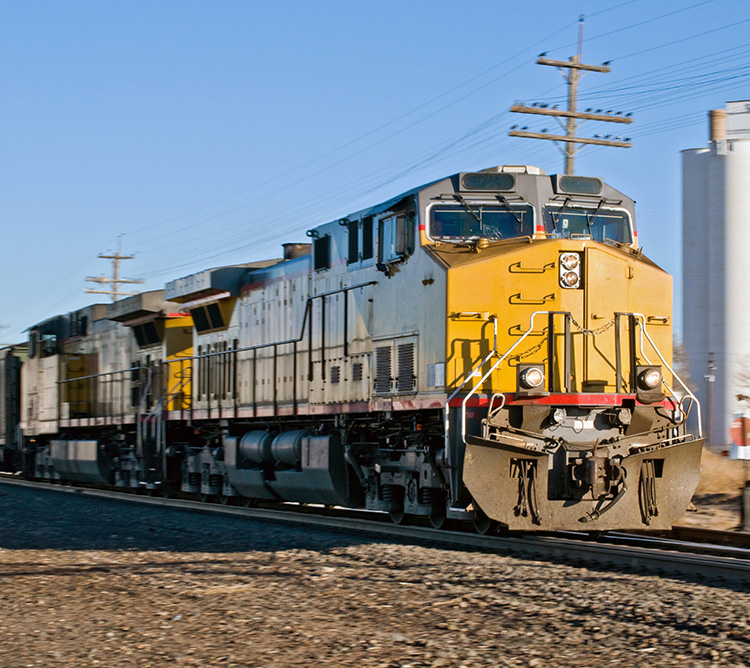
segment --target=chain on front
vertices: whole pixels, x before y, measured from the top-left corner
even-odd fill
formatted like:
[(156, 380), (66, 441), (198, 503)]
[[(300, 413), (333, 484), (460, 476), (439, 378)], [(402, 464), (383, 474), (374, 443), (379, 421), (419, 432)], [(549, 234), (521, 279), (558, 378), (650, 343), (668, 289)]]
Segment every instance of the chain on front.
[(570, 315), (569, 317), (571, 322), (577, 330), (585, 335), (594, 336), (602, 333), (614, 326), (615, 322), (615, 318), (613, 318), (609, 321), (597, 329), (593, 330), (584, 328)]
[(546, 339), (539, 342), (539, 343), (534, 346), (526, 350), (515, 355), (512, 355), (509, 359), (509, 364), (511, 360), (515, 360), (519, 361), (524, 358), (532, 355), (541, 349), (546, 343)]
[[(595, 330), (583, 328), (571, 315), (570, 320), (574, 327), (581, 333), (586, 336), (595, 336), (605, 332), (614, 326), (615, 322), (614, 318)], [(513, 360), (517, 362), (534, 354), (540, 350), (546, 343), (546, 338), (537, 344), (526, 350), (511, 356), (509, 362)]]

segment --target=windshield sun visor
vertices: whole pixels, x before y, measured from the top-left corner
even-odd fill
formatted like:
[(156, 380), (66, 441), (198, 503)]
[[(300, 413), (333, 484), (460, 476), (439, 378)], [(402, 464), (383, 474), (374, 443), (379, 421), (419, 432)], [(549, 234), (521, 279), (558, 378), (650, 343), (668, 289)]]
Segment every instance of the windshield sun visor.
[(505, 192), (514, 191), (516, 187), (516, 180), (514, 174), (505, 172), (472, 172), (460, 174), (460, 186), (462, 191), (500, 191)]

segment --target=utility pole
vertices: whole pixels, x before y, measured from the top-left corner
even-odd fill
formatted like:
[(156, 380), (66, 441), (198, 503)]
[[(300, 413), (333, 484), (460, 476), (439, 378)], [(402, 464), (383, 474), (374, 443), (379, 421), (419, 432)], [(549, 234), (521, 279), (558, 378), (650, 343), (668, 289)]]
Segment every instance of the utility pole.
[(703, 376), (707, 386), (706, 389), (707, 401), (706, 399), (707, 417), (706, 442), (710, 448), (712, 444), (711, 434), (712, 422), (712, 386), (716, 379), (715, 372), (717, 368), (714, 361), (714, 352), (708, 352), (707, 367), (707, 373)]
[[(582, 72), (588, 71), (606, 73), (611, 71), (607, 63), (600, 65), (581, 64), (581, 57), (583, 37), (583, 15), (579, 20), (578, 53), (567, 61), (559, 61), (546, 58), (542, 52), (535, 63), (542, 65), (553, 66), (561, 70), (569, 70), (567, 74), (563, 74), (568, 84), (567, 110), (558, 110), (556, 105), (550, 109), (549, 105), (536, 103), (530, 106), (518, 103), (509, 108), (511, 112), (551, 116), (555, 118), (565, 131), (564, 135), (547, 134), (546, 129), (541, 133), (527, 132), (527, 127), (517, 131), (517, 126), (512, 126), (509, 136), (549, 140), (564, 143), (565, 174), (574, 174), (574, 156), (584, 144), (600, 145), (626, 148), (631, 147), (630, 138), (626, 138), (596, 135), (592, 138), (576, 137), (577, 120), (588, 120), (627, 124), (632, 123), (631, 114), (615, 113), (589, 109), (584, 112), (577, 112), (578, 88)], [(560, 119), (566, 119), (565, 125)]]
[(101, 259), (105, 259), (112, 260), (113, 270), (112, 279), (104, 276), (98, 277), (87, 277), (85, 281), (109, 285), (111, 286), (111, 290), (95, 290), (89, 289), (85, 290), (86, 293), (103, 294), (111, 295), (114, 303), (121, 297), (134, 295), (139, 293), (127, 292), (123, 292), (118, 289), (121, 284), (136, 284), (143, 283), (143, 280), (138, 280), (119, 278), (119, 266), (121, 261), (125, 260), (134, 259), (134, 255), (121, 255), (121, 237), (118, 237), (118, 245), (117, 250), (113, 255), (100, 254), (97, 256)]

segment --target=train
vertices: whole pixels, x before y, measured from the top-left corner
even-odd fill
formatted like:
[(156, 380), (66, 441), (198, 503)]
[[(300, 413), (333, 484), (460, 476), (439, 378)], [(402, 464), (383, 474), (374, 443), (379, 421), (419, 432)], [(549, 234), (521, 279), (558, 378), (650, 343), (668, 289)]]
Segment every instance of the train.
[(153, 495), (187, 494), (206, 501), (247, 505), (264, 502), (360, 508), (390, 514), (392, 521), (466, 522), (477, 530), (550, 531), (666, 530), (685, 513), (698, 482), (703, 441), (698, 401), (672, 367), (672, 280), (667, 273), (644, 255), (638, 243), (633, 200), (596, 177), (548, 173), (529, 165), (507, 165), (445, 177), (309, 230), (304, 243), (284, 243), (279, 258), (208, 269), (178, 278), (155, 290), (53, 316), (28, 328), (28, 341), (0, 350), (0, 466), (32, 479), (111, 487)]

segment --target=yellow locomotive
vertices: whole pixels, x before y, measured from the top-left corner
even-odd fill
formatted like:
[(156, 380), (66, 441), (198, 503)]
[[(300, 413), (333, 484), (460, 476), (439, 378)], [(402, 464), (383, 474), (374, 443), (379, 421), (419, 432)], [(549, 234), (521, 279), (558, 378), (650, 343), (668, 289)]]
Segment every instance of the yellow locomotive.
[(308, 231), (309, 244), (285, 244), (283, 258), (203, 271), (168, 283), (164, 291), (140, 294), (109, 306), (97, 305), (32, 326), (29, 355), (23, 366), (21, 425), (24, 469), (28, 475), (143, 489), (156, 493), (177, 489), (228, 502), (283, 501), (361, 507), (389, 512), (394, 520), (423, 515), (438, 527), (447, 519), (473, 521), (480, 532), (496, 523), (513, 530), (667, 529), (686, 509), (698, 480), (702, 441), (699, 424), (691, 431), (687, 415), (698, 402), (672, 370), (672, 286), (671, 277), (640, 253), (632, 200), (597, 178), (547, 174), (531, 166), (506, 166), (450, 176)]

